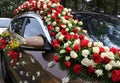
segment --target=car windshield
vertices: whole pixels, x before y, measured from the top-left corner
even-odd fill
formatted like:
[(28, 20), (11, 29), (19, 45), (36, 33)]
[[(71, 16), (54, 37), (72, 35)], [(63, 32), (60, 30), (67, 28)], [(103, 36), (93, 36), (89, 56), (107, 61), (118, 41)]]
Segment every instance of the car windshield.
[(91, 34), (95, 36), (96, 38), (104, 43), (108, 46), (112, 47), (116, 47), (119, 48), (120, 46), (120, 42), (119, 44), (120, 38), (120, 20), (116, 18), (104, 16), (103, 17), (99, 16), (101, 17), (94, 16), (90, 21), (89, 19), (90, 25), (91, 26), (93, 26), (89, 29), (91, 29)]
[(88, 33), (90, 37), (90, 40), (95, 41), (99, 41), (103, 42), (104, 45), (111, 47), (115, 47), (120, 49), (120, 42), (119, 44), (120, 38), (120, 20), (117, 18), (110, 16), (101, 14), (93, 13), (76, 13), (78, 14), (74, 14), (74, 18), (76, 19), (76, 18), (82, 21), (83, 21), (84, 24), (83, 27), (86, 31), (87, 30)]
[(0, 28), (5, 28), (9, 26), (9, 23), (12, 21), (9, 19), (0, 19)]

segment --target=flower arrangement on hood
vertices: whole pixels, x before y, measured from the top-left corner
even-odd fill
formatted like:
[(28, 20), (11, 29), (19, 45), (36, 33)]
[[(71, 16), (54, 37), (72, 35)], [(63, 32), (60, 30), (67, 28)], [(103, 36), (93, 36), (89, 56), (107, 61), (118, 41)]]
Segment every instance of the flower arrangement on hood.
[[(74, 78), (74, 79), (79, 77), (83, 79), (84, 80), (91, 80), (89, 81), (99, 80), (106, 83), (111, 82), (120, 82), (120, 50), (113, 47), (111, 48), (108, 47), (103, 45), (103, 43), (99, 42), (93, 42), (89, 40), (88, 36), (86, 36), (86, 31), (82, 29), (83, 22), (76, 20), (74, 20), (72, 15), (70, 14), (71, 10), (71, 9), (66, 8), (61, 5), (60, 4), (60, 0), (28, 0), (16, 9), (15, 9), (14, 13), (15, 15), (20, 13), (21, 12), (30, 11), (34, 11), (40, 15), (45, 25), (47, 25), (48, 29), (52, 39), (52, 44), (55, 49), (57, 49), (58, 53), (58, 55), (54, 56), (54, 60), (60, 64), (61, 69), (66, 70), (68, 71), (68, 75), (72, 78)], [(5, 44), (6, 43), (2, 40), (0, 40), (4, 42), (2, 42), (3, 48)]]

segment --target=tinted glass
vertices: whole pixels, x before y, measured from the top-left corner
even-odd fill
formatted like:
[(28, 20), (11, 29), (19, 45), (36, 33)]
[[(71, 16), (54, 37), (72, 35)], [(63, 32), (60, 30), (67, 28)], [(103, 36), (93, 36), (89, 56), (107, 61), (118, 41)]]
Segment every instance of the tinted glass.
[(26, 38), (27, 37), (36, 36), (41, 34), (42, 30), (41, 26), (38, 20), (34, 18), (28, 18), (25, 26), (24, 37)]
[(85, 13), (81, 14), (78, 14), (77, 17), (79, 20), (83, 21), (83, 24), (84, 22), (83, 28), (87, 30), (89, 35), (92, 39), (96, 41), (100, 41), (104, 43), (106, 45), (111, 47), (115, 47), (119, 48), (120, 46), (120, 42), (119, 44), (120, 38), (120, 20), (111, 16), (112, 17), (108, 16), (107, 16), (99, 14), (91, 14), (93, 13), (89, 14), (90, 13), (86, 14), (88, 13), (83, 14)]
[(22, 29), (25, 18), (20, 18), (13, 20), (11, 23), (11, 27), (12, 31), (20, 35), (21, 35), (22, 31)]

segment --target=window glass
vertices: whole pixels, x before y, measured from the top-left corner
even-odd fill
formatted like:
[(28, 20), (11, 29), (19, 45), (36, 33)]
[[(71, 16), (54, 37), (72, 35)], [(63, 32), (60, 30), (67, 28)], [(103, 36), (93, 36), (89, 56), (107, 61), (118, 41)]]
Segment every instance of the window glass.
[(24, 36), (25, 38), (33, 36), (36, 36), (42, 34), (43, 31), (40, 24), (38, 20), (34, 18), (28, 18), (25, 26)]
[(24, 23), (25, 18), (20, 18), (13, 20), (11, 23), (11, 27), (12, 31), (20, 35), (21, 35), (23, 23)]

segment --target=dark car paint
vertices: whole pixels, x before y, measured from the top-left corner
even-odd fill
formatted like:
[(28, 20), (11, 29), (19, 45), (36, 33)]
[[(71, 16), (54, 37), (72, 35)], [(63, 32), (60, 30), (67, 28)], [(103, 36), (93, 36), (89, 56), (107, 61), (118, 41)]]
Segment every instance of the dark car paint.
[[(17, 65), (16, 64), (15, 69), (10, 63), (10, 59), (7, 55), (5, 51), (4, 53), (5, 63), (7, 71), (7, 75), (8, 73), (12, 79), (13, 83), (20, 83), (18, 82), (28, 80), (29, 83), (61, 83), (61, 79), (65, 77), (67, 77), (67, 72), (60, 69), (59, 64), (54, 62), (54, 66), (52, 67), (48, 67), (48, 63), (51, 61), (54, 61), (53, 57), (54, 55), (54, 53), (50, 53), (47, 51), (42, 51), (34, 49), (30, 50), (29, 49), (25, 49), (21, 47), (20, 53), (23, 57), (18, 60), (19, 64), (21, 64), (22, 61), (24, 61), (29, 64), (21, 65)], [(32, 75), (36, 74), (35, 73), (35, 71), (39, 71), (40, 69), (40, 73), (41, 75), (36, 80), (32, 80)], [(85, 83), (79, 78), (76, 80), (71, 80), (71, 78), (69, 83)], [(19, 17), (15, 17), (15, 19), (23, 17), (28, 17), (30, 16), (35, 17), (31, 14), (24, 14)], [(30, 72), (30, 77), (27, 77), (25, 72), (22, 76), (20, 73), (22, 71)], [(30, 60), (31, 58), (35, 60), (35, 63), (31, 63)], [(9, 29), (9, 30), (13, 30), (11, 26)], [(20, 36), (23, 36), (23, 32), (25, 31), (22, 31), (22, 35)], [(39, 19), (41, 18), (37, 16), (38, 20)], [(23, 28), (24, 28), (24, 23), (22, 27)], [(36, 13), (35, 15), (37, 15)], [(21, 29), (23, 30), (25, 29)]]

